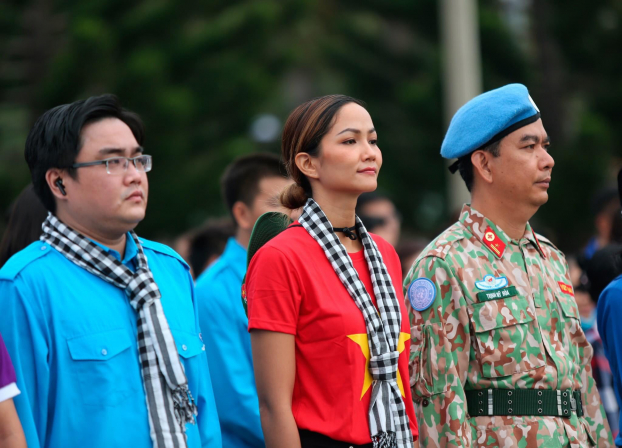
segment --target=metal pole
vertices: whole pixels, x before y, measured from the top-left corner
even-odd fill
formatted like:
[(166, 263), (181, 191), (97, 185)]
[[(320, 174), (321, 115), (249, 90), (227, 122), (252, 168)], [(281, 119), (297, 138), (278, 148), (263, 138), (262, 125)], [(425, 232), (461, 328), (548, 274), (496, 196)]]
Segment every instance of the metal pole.
[[(478, 13), (476, 0), (440, 0), (440, 17), (441, 39), (443, 52), (444, 92), (444, 103), (446, 122), (447, 126), (456, 111), (465, 103), (482, 92), (481, 59), (478, 23)], [(449, 212), (453, 213), (460, 210), (462, 204), (470, 201), (470, 196), (459, 174), (451, 175), (447, 170), (449, 201)]]

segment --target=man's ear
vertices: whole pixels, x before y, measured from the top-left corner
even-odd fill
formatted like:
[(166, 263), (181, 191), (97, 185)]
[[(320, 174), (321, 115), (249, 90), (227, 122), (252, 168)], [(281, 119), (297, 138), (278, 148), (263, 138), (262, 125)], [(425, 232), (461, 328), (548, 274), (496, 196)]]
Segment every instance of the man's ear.
[(312, 179), (318, 179), (319, 175), (317, 171), (317, 159), (311, 157), (308, 153), (300, 152), (295, 156), (295, 162), (298, 168), (307, 178)]
[(250, 207), (248, 207), (243, 201), (238, 201), (234, 203), (232, 209), (232, 213), (237, 224), (241, 229), (248, 230), (252, 230), (254, 223), (253, 218)]
[(474, 173), (474, 179), (477, 174), (485, 183), (491, 184), (493, 181), (493, 175), (491, 169), (490, 162), (493, 155), (489, 152), (482, 150), (477, 150), (471, 154), (471, 160), (473, 167)]
[(45, 179), (52, 193), (55, 197), (57, 201), (60, 200), (66, 200), (69, 193), (65, 184), (64, 179), (69, 178), (68, 173), (64, 170), (56, 168), (51, 168), (46, 172)]

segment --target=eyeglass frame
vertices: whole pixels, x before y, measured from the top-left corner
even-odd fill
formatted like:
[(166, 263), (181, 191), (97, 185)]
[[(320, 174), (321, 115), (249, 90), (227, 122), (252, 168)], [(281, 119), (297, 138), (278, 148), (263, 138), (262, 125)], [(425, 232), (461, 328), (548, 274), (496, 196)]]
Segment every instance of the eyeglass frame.
[(129, 157), (121, 156), (113, 157), (97, 161), (78, 163), (71, 164), (71, 168), (77, 169), (76, 168), (92, 166), (101, 165), (106, 165), (106, 172), (110, 175), (109, 167), (108, 163), (112, 160), (117, 159), (124, 159), (128, 161), (127, 167), (123, 172), (127, 172), (127, 168), (129, 168), (129, 162), (131, 161), (134, 165), (137, 171), (148, 173), (152, 168), (152, 163), (151, 165), (148, 170), (140, 170), (136, 164), (136, 159), (143, 157), (148, 157), (151, 162), (152, 162), (153, 158), (151, 155), (146, 154), (142, 154), (135, 157)]

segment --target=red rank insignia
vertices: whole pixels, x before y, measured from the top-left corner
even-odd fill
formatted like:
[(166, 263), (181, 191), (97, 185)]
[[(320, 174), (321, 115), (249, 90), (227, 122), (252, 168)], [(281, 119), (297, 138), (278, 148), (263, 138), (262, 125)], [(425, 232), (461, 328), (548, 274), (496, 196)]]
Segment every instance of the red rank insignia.
[(503, 257), (502, 256), (506, 247), (506, 245), (496, 234), (491, 228), (488, 228), (484, 234), (483, 241), (485, 245), (499, 257)]
[(242, 286), (241, 291), (242, 299), (246, 301), (246, 289), (245, 282)]
[(560, 281), (558, 284), (560, 288), (563, 293), (568, 294), (574, 297), (574, 292), (572, 286), (564, 283)]

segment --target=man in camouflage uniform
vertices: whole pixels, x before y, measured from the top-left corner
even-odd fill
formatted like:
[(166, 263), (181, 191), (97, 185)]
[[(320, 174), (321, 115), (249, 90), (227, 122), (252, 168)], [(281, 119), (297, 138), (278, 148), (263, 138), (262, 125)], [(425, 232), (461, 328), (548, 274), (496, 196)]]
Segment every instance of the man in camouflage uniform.
[(550, 241), (534, 233), (528, 221), (548, 198), (547, 190), (554, 162), (548, 151), (549, 140), (543, 127), (539, 112), (523, 85), (512, 84), (476, 97), (460, 109), (452, 119), (440, 153), (446, 158), (459, 158), (452, 171), (459, 170), (471, 193), (471, 204), (463, 207), (459, 221), (438, 236), (418, 257), (405, 280), (405, 293), (411, 318), (412, 349), (411, 356), (411, 382), (422, 447), (613, 447), (612, 437), (591, 371), (592, 350), (582, 330), (564, 255)]

